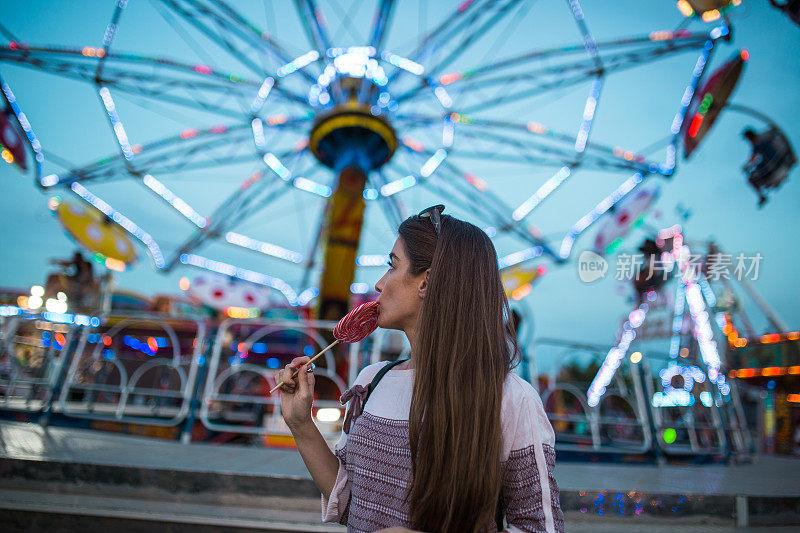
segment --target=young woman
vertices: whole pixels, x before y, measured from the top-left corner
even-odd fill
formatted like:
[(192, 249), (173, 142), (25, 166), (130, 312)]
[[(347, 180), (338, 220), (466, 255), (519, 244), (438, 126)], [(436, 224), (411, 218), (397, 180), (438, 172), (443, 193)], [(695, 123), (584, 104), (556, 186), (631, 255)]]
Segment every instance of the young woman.
[(498, 270), (496, 250), (485, 232), (471, 224), (440, 213), (445, 208), (439, 204), (403, 221), (389, 257), (389, 269), (376, 285), (380, 327), (404, 331), (411, 345), (411, 359), (388, 371), (363, 405), (368, 385), (387, 361), (365, 367), (342, 399), (350, 401), (342, 434), (332, 453), (311, 418), (314, 382), (313, 372), (306, 372), (307, 357), (296, 358), (277, 375), (278, 383), (299, 367), (299, 375), (281, 388), (283, 414), (306, 465), (322, 495), (322, 520), (346, 524), (349, 531), (399, 531), (450, 532), (497, 531), (498, 510), (505, 516), (506, 531), (564, 531), (558, 488), (554, 476), (554, 434), (535, 389), (511, 371), (520, 356)]

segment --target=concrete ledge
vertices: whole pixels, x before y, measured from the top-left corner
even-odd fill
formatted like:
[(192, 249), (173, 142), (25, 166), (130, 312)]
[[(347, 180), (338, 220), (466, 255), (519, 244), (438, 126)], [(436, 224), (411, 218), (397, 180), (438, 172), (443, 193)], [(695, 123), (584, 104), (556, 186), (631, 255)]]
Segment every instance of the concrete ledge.
[[(64, 510), (64, 502), (83, 500), (76, 504), (83, 514), (105, 516), (103, 509), (122, 505), (125, 519), (143, 519), (157, 508), (170, 507), (156, 519), (187, 523), (217, 524), (207, 518), (223, 511), (228, 520), (245, 520), (240, 527), (253, 527), (267, 513), (288, 513), (292, 516), (303, 516), (305, 526), (320, 525), (320, 495), (312, 481), (306, 478), (204, 472), (21, 459), (1, 458), (0, 463), (0, 498), (9, 497), (0, 507), (44, 513), (57, 511), (61, 514), (76, 514)], [(800, 497), (656, 493), (640, 491), (587, 491), (566, 489), (559, 494), (563, 511), (600, 519), (619, 519), (632, 524), (643, 518), (671, 520), (699, 524), (713, 523), (732, 526), (775, 525), (800, 525)], [(21, 506), (14, 503), (24, 492), (27, 504)], [(285, 518), (278, 522), (289, 523)]]
[[(747, 503), (749, 522), (747, 525), (763, 525), (767, 526), (784, 525), (796, 525), (800, 524), (800, 498), (796, 497), (755, 497), (751, 496), (747, 498)], [(795, 473), (789, 473), (789, 475), (798, 475)]]
[(583, 514), (623, 518), (628, 517), (633, 518), (643, 515), (668, 518), (695, 518), (699, 520), (711, 519), (731, 524), (735, 521), (735, 497), (723, 495), (660, 494), (637, 491), (620, 492), (608, 491), (569, 491), (561, 491), (561, 504), (564, 511), (577, 511)]
[[(106, 532), (114, 528), (130, 531), (152, 531), (156, 527), (160, 531), (181, 532), (197, 531), (336, 532), (345, 530), (344, 526), (320, 523), (320, 512), (309, 512), (236, 506), (228, 507), (212, 504), (143, 500), (127, 497), (90, 496), (81, 494), (55, 494), (37, 491), (0, 490), (0, 519), (4, 525), (4, 531), (30, 531), (33, 523), (37, 524), (36, 530)], [(15, 529), (14, 524), (25, 525)]]
[(54, 490), (64, 491), (69, 486), (85, 492), (92, 492), (120, 494), (136, 494), (141, 492), (167, 499), (185, 499), (186, 495), (206, 501), (217, 501), (221, 498), (227, 500), (234, 497), (239, 500), (254, 501), (265, 498), (278, 497), (294, 500), (315, 500), (318, 509), (320, 494), (312, 479), (286, 476), (269, 476), (199, 471), (175, 470), (127, 466), (103, 465), (57, 461), (0, 458), (0, 486), (7, 488), (12, 484), (29, 483), (39, 488), (49, 485)]

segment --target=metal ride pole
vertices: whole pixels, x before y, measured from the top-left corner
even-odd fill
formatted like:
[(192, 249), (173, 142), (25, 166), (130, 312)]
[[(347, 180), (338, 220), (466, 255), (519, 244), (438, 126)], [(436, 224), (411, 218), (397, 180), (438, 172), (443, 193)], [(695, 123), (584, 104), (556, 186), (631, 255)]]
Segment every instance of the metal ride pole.
[(657, 465), (663, 465), (667, 462), (665, 453), (661, 446), (653, 412), (653, 406), (649, 399), (653, 397), (650, 391), (651, 387), (648, 386), (647, 375), (644, 368), (647, 359), (643, 358), (641, 362), (632, 366), (638, 367), (635, 373), (635, 377), (642, 388), (646, 407), (644, 410), (647, 417), (647, 421), (652, 437), (652, 448)]
[[(210, 352), (213, 346), (213, 342), (206, 342), (205, 338), (200, 341), (205, 343), (204, 350), (200, 351), (198, 357), (201, 357), (201, 362), (198, 366), (198, 371), (193, 390), (189, 407), (185, 422), (179, 438), (182, 444), (190, 444), (192, 435), (192, 429), (197, 418), (197, 412), (202, 406), (203, 399), (202, 394), (205, 383), (206, 373), (208, 369), (208, 362), (211, 355)], [(207, 339), (215, 339), (217, 335), (217, 330), (210, 330)]]

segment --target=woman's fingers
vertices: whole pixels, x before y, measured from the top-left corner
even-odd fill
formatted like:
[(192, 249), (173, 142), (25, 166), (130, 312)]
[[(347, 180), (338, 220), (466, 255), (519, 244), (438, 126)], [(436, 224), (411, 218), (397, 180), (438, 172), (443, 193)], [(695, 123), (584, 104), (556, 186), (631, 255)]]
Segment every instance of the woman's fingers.
[[(309, 362), (311, 358), (307, 356), (301, 356), (293, 359), (291, 363), (286, 365), (284, 369), (280, 371), (276, 374), (277, 383), (285, 382), (280, 388), (281, 392), (291, 393), (289, 394), (295, 393), (300, 385), (299, 379), (301, 374), (299, 370)], [(313, 373), (313, 368), (309, 366), (306, 370), (311, 370)], [(307, 380), (314, 379), (306, 377)]]
[(297, 357), (293, 359), (291, 365), (297, 368), (307, 363), (311, 358), (307, 356), (300, 356), (302, 357)]
[(282, 380), (284, 382), (280, 390), (283, 392), (293, 393), (296, 386), (297, 385), (296, 378), (293, 378), (294, 369), (292, 364), (287, 364), (281, 372), (278, 380), (279, 384)]
[(298, 376), (298, 387), (300, 392), (304, 395), (313, 395), (314, 382), (313, 369), (313, 363), (309, 364), (305, 363), (300, 365), (300, 370)]

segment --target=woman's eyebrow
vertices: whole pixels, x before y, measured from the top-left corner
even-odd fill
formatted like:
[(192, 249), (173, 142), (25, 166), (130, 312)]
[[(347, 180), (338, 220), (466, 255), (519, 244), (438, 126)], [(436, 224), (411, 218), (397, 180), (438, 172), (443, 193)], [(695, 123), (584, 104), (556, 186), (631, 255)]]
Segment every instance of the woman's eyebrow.
[(393, 253), (391, 252), (390, 251), (389, 256), (390, 260), (394, 259), (395, 260), (399, 259), (399, 257)]

